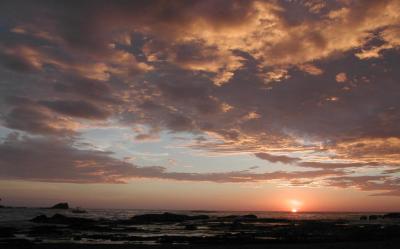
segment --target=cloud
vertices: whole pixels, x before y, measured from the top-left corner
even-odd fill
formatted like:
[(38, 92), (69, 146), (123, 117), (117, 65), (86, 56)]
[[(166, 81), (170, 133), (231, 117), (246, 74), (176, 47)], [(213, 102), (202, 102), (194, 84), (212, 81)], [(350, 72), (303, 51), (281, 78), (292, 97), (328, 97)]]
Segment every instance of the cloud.
[(107, 118), (110, 114), (107, 110), (100, 109), (94, 105), (89, 102), (83, 101), (75, 101), (57, 100), (52, 101), (44, 101), (38, 102), (43, 105), (47, 107), (52, 110), (62, 114), (74, 117), (84, 118), (91, 119), (103, 119)]
[(163, 167), (158, 166), (140, 167), (122, 160), (114, 158), (111, 152), (79, 149), (75, 145), (73, 140), (65, 140), (42, 138), (21, 137), (15, 133), (8, 136), (0, 145), (0, 177), (4, 179), (19, 179), (39, 181), (58, 182), (89, 183), (123, 183), (136, 178), (153, 178), (188, 181), (234, 182), (248, 182), (278, 180), (289, 180), (295, 178), (315, 178), (329, 176), (341, 175), (342, 173), (338, 171), (324, 170), (297, 172), (286, 172), (280, 171), (268, 173), (252, 173), (245, 171), (236, 171), (216, 173), (195, 173), (169, 172)]
[(52, 115), (52, 113), (45, 109), (35, 106), (28, 107), (28, 106), (14, 107), (5, 117), (4, 121), (4, 126), (14, 129), (23, 131), (27, 131), (35, 134), (51, 134), (66, 135), (70, 135), (74, 134), (78, 124), (70, 119), (69, 118), (59, 117)]
[(255, 156), (261, 159), (266, 160), (273, 163), (279, 162), (280, 163), (287, 164), (291, 164), (296, 162), (300, 160), (300, 158), (296, 158), (282, 155), (273, 155), (266, 153), (256, 153)]
[[(187, 146), (211, 153), (228, 154), (251, 153), (270, 162), (291, 164), (321, 173), (328, 170), (353, 170), (360, 174), (367, 168), (394, 167), (399, 166), (400, 136), (399, 71), (399, 1), (233, 1), (189, 1), (179, 2), (157, 1), (101, 1), (65, 2), (43, 1), (32, 3), (20, 1), (5, 1), (0, 11), (0, 65), (0, 121), (2, 126), (55, 140), (73, 158), (81, 152), (68, 147), (62, 140), (72, 136), (79, 136), (79, 128), (83, 123), (89, 129), (100, 121), (105, 125), (115, 124), (126, 127), (146, 126), (149, 132), (140, 132), (135, 139), (143, 140), (157, 138), (160, 132), (187, 133), (203, 137)], [(151, 174), (172, 179), (214, 179), (218, 181), (241, 181), (245, 179), (300, 178), (303, 174), (282, 173), (259, 175), (240, 172), (207, 175), (199, 174), (170, 173), (155, 167)], [(88, 157), (120, 165), (110, 155), (86, 152)], [(122, 173), (109, 181), (123, 181)], [(85, 181), (79, 170), (75, 177)], [(386, 172), (389, 177), (396, 177), (396, 172)], [(357, 181), (370, 182), (369, 178), (361, 178)], [(20, 140), (13, 148), (24, 145)], [(60, 164), (70, 170), (72, 166)], [(297, 184), (309, 182), (301, 179)], [(127, 170), (127, 176), (135, 175)]]
[(354, 176), (334, 177), (326, 179), (329, 186), (344, 188), (348, 188), (350, 187), (365, 191), (376, 191), (379, 193), (375, 193), (371, 195), (378, 196), (399, 196), (400, 178), (396, 178), (385, 176), (373, 176), (369, 175), (367, 176)]
[(347, 77), (346, 73), (345, 73), (341, 72), (343, 73), (338, 73), (335, 78), (338, 83), (342, 83), (346, 81), (347, 81)]
[(365, 163), (357, 162), (310, 162), (304, 161), (299, 163), (296, 165), (303, 167), (315, 168), (328, 169), (334, 169), (360, 167), (374, 166), (378, 166), (379, 164), (375, 162), (369, 162)]

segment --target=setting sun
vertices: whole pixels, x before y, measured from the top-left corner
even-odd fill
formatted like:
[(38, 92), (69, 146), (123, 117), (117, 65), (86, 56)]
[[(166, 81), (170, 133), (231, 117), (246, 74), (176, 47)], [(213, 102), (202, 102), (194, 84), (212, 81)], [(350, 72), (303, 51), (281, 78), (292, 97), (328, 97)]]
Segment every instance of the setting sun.
[(292, 199), (287, 202), (289, 202), (289, 206), (292, 213), (297, 213), (302, 205), (303, 205), (303, 202), (296, 199)]

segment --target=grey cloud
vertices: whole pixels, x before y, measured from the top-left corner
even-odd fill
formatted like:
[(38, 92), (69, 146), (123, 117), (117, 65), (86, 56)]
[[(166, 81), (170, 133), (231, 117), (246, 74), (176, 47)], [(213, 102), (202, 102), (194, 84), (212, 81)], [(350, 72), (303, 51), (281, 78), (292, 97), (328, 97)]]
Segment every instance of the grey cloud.
[(8, 113), (6, 115), (3, 122), (6, 127), (19, 130), (38, 134), (61, 135), (71, 135), (75, 133), (73, 127), (71, 127), (72, 123), (68, 120), (63, 119), (55, 116), (51, 113), (43, 109), (36, 106), (26, 106), (22, 107), (15, 107)]
[(296, 162), (300, 160), (300, 158), (296, 158), (283, 155), (274, 155), (267, 153), (256, 153), (255, 156), (261, 159), (266, 160), (273, 163), (278, 163), (276, 162), (287, 164), (291, 164)]
[(339, 171), (326, 170), (290, 172), (279, 171), (268, 173), (252, 173), (245, 171), (239, 171), (216, 173), (193, 173), (169, 172), (163, 167), (156, 166), (144, 167), (140, 167), (135, 165), (112, 157), (112, 152), (107, 152), (81, 149), (75, 148), (73, 140), (61, 140), (53, 138), (39, 138), (21, 137), (16, 134), (12, 134), (0, 144), (0, 177), (4, 179), (22, 179), (26, 180), (86, 183), (122, 183), (137, 178), (153, 178), (189, 181), (234, 182), (248, 182), (278, 180), (286, 180), (302, 178), (311, 178), (342, 175), (343, 173)]
[(74, 117), (92, 119), (104, 119), (106, 118), (111, 114), (106, 110), (101, 109), (89, 102), (83, 101), (75, 101), (57, 100), (52, 101), (40, 101), (39, 103), (47, 107), (52, 110), (62, 114)]

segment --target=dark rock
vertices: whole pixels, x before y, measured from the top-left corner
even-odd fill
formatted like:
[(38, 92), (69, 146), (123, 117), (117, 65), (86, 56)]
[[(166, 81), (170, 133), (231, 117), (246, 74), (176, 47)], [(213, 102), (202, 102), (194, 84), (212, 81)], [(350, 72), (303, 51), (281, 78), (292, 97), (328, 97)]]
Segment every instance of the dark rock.
[(82, 237), (78, 235), (77, 235), (73, 237), (73, 240), (78, 241), (82, 240)]
[(40, 223), (44, 223), (48, 222), (49, 218), (45, 215), (40, 215), (30, 220), (31, 222)]
[(94, 222), (95, 221), (90, 219), (84, 218), (72, 217), (68, 217), (60, 214), (56, 214), (51, 217), (48, 217), (44, 215), (41, 215), (34, 218), (30, 221), (37, 223), (56, 224), (75, 225), (85, 225), (90, 224)]
[(231, 215), (218, 217), (219, 220), (242, 220), (247, 219), (245, 220), (251, 219), (255, 219), (259, 218), (257, 216), (252, 214), (247, 214), (249, 215), (241, 215), (243, 216), (235, 215)]
[(396, 219), (400, 218), (400, 213), (390, 213), (386, 214), (382, 217), (386, 219), (387, 218), (392, 219)]
[(62, 235), (63, 233), (60, 229), (59, 231), (59, 227), (46, 225), (44, 226), (38, 226), (32, 227), (28, 234), (31, 237), (43, 236), (47, 236), (52, 235), (50, 236), (58, 235)]
[(223, 220), (231, 220), (239, 218), (241, 216), (235, 215), (229, 215), (227, 216), (222, 216), (218, 217), (218, 219)]
[(257, 219), (258, 222), (271, 223), (287, 223), (291, 222), (291, 220), (283, 218), (261, 218)]
[(16, 229), (11, 227), (0, 227), (0, 238), (9, 238), (14, 237), (14, 233), (16, 232)]
[(240, 217), (243, 219), (257, 219), (258, 217), (256, 215), (252, 214), (247, 214), (249, 215), (244, 215)]
[(160, 223), (173, 223), (186, 221), (190, 220), (194, 220), (209, 219), (209, 216), (205, 215), (197, 215), (193, 216), (177, 214), (169, 213), (165, 212), (167, 213), (159, 214), (149, 214), (137, 215), (133, 217), (128, 221), (131, 223), (141, 224)]
[(368, 218), (368, 217), (364, 215), (365, 216), (361, 216), (360, 219), (361, 220), (367, 220)]
[(71, 212), (74, 213), (78, 214), (87, 213), (87, 211), (81, 208), (78, 207), (73, 209), (72, 208)]
[(59, 203), (51, 207), (51, 209), (69, 209), (69, 207), (68, 203)]
[(185, 230), (193, 230), (191, 231), (196, 230), (197, 230), (197, 226), (194, 224), (189, 224), (185, 226)]
[(239, 229), (243, 229), (244, 227), (244, 225), (239, 221), (238, 220), (234, 221), (230, 226), (230, 229), (235, 230)]
[(8, 238), (10, 239), (1, 239), (0, 241), (0, 245), (4, 245), (8, 246), (5, 248), (16, 248), (20, 249), (25, 248), (32, 248), (32, 242), (28, 239), (12, 238)]
[(377, 220), (378, 218), (378, 216), (376, 215), (370, 215), (369, 218), (369, 220)]

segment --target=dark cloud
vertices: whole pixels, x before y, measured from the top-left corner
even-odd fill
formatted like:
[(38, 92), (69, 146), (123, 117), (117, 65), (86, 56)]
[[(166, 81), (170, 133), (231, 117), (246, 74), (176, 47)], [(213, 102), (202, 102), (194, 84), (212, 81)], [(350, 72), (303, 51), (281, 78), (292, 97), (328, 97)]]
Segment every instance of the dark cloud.
[(345, 168), (360, 167), (375, 166), (379, 166), (379, 164), (375, 162), (364, 163), (360, 163), (356, 162), (357, 163), (352, 163), (338, 162), (340, 163), (331, 162), (325, 163), (327, 162), (310, 162), (304, 161), (306, 162), (301, 162), (296, 165), (299, 165), (297, 166), (314, 168), (331, 169)]
[(352, 176), (336, 177), (328, 178), (327, 181), (328, 185), (331, 186), (343, 188), (350, 188), (350, 187), (365, 191), (380, 191), (372, 195), (379, 196), (399, 196), (400, 178), (387, 176), (366, 175), (364, 176)]
[(55, 116), (50, 112), (42, 108), (35, 106), (22, 106), (13, 108), (5, 117), (3, 122), (6, 127), (13, 129), (30, 132), (30, 133), (56, 135), (70, 135), (74, 134), (74, 123), (67, 119), (62, 118)]
[(71, 78), (66, 78), (65, 82), (54, 84), (53, 87), (54, 91), (60, 94), (70, 95), (74, 96), (78, 96), (85, 99), (89, 99), (95, 101), (110, 103), (117, 103), (121, 102), (114, 94), (114, 89), (106, 82), (91, 79), (87, 79), (80, 77), (75, 77)]
[(58, 100), (53, 101), (40, 101), (39, 103), (44, 106), (45, 106), (54, 111), (62, 114), (74, 117), (92, 119), (103, 119), (107, 118), (110, 114), (107, 110), (103, 110), (89, 102), (83, 101), (74, 101)]
[(266, 160), (273, 163), (277, 163), (277, 162), (285, 164), (291, 164), (296, 162), (300, 160), (300, 158), (296, 158), (282, 155), (274, 155), (267, 153), (256, 153), (255, 156), (261, 159)]

